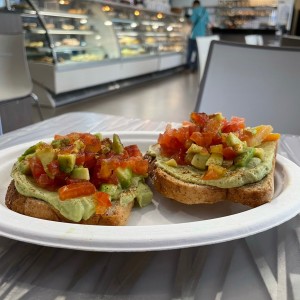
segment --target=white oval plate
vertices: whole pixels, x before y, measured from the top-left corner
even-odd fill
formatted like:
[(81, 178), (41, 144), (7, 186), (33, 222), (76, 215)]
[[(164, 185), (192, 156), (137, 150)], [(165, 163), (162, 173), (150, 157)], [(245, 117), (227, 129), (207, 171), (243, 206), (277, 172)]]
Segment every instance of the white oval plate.
[[(48, 221), (29, 217), (11, 211), (5, 205), (5, 194), (10, 181), (10, 171), (14, 162), (27, 148), (36, 142), (30, 142), (0, 151), (0, 234), (11, 239), (47, 246), (94, 251), (142, 251), (176, 249), (217, 243), (245, 237), (270, 229), (294, 217), (300, 210), (300, 199), (298, 186), (300, 182), (300, 169), (297, 165), (278, 154), (275, 175), (275, 194), (272, 202), (253, 209), (226, 201), (211, 205), (187, 206), (165, 198), (154, 192), (153, 204), (142, 209), (134, 208), (127, 226), (115, 227), (72, 224)], [(124, 145), (138, 144), (142, 151), (146, 151), (149, 145), (157, 142), (158, 132), (118, 132)], [(106, 131), (105, 136), (112, 137), (112, 133)]]

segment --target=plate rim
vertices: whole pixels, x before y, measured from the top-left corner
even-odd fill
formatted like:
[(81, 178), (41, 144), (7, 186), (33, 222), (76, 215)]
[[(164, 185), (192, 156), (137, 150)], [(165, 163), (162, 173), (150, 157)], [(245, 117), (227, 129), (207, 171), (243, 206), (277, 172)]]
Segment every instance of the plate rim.
[[(288, 159), (277, 153), (276, 161), (285, 173), (285, 187), (280, 194), (269, 203), (246, 211), (231, 215), (212, 219), (184, 223), (170, 224), (128, 226), (116, 227), (73, 224), (42, 220), (22, 215), (10, 210), (1, 203), (0, 208), (0, 235), (13, 239), (40, 245), (60, 248), (93, 251), (118, 252), (127, 252), (169, 250), (214, 244), (241, 238), (262, 232), (279, 225), (294, 217), (300, 210), (300, 202), (292, 201), (293, 205), (281, 207), (281, 197), (297, 197), (295, 188), (300, 180), (300, 167)], [(157, 135), (162, 131), (103, 131), (102, 134), (106, 136), (115, 133), (122, 135), (122, 141), (128, 136), (137, 139), (137, 145), (139, 141), (151, 138), (157, 140)], [(0, 160), (7, 150), (18, 151), (36, 142), (31, 141), (0, 150)], [(270, 222), (269, 208), (276, 211), (277, 221)], [(236, 225), (245, 220), (245, 213), (248, 218), (246, 224), (242, 225), (243, 230), (237, 230)], [(37, 228), (41, 225), (52, 232), (42, 233)], [(261, 217), (267, 216), (264, 220), (257, 224), (257, 214)], [(5, 223), (11, 217), (15, 222), (12, 226), (10, 222)], [(30, 223), (29, 228), (24, 229), (24, 223)], [(52, 138), (46, 138), (42, 141), (46, 141)], [(213, 224), (214, 230), (209, 229)], [(127, 242), (130, 237), (130, 243)]]

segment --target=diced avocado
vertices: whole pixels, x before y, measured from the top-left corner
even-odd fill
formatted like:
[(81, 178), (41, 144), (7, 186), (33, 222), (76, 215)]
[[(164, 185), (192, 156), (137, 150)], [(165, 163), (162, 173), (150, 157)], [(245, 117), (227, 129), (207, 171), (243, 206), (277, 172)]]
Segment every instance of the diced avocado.
[(114, 134), (113, 137), (113, 142), (112, 147), (113, 151), (117, 154), (121, 154), (124, 150), (123, 144), (122, 144), (120, 139), (118, 135), (116, 134)]
[(44, 147), (37, 149), (36, 154), (36, 155), (40, 160), (47, 175), (51, 178), (53, 177), (48, 171), (48, 164), (53, 161), (56, 157), (56, 151), (50, 146), (48, 147)]
[(198, 169), (203, 170), (207, 169), (206, 168), (206, 163), (208, 159), (210, 156), (210, 155), (207, 151), (207, 154), (203, 154), (197, 153), (193, 156), (193, 158), (191, 162), (191, 165)]
[(262, 161), (264, 157), (264, 149), (262, 148), (253, 148), (255, 149), (254, 156), (260, 158)]
[(222, 113), (218, 112), (220, 113), (216, 113), (212, 115), (210, 116), (218, 121), (222, 121), (224, 119), (224, 115), (223, 117)]
[(80, 150), (81, 150), (85, 148), (85, 144), (80, 140), (76, 140), (74, 143), (75, 149), (74, 149), (77, 154)]
[(251, 158), (253, 158), (255, 149), (251, 147), (250, 146), (247, 150), (237, 156), (234, 160), (234, 162), (235, 166), (240, 167), (246, 167), (249, 162)]
[(120, 194), (121, 190), (118, 185), (112, 184), (108, 184), (108, 183), (106, 184), (102, 184), (100, 188), (100, 191), (104, 192), (110, 195), (112, 199), (116, 199)]
[(70, 140), (66, 138), (62, 138), (64, 139), (54, 140), (51, 142), (52, 147), (56, 149), (56, 148), (60, 148), (70, 145)]
[(242, 153), (247, 149), (247, 145), (246, 142), (241, 141), (234, 133), (230, 132), (227, 136), (226, 138), (226, 142), (228, 145), (229, 146), (233, 147), (233, 148), (238, 154)]
[(125, 206), (129, 203), (133, 201), (136, 197), (136, 187), (135, 189), (131, 189), (124, 191), (120, 194), (120, 202), (121, 206)]
[(144, 207), (151, 203), (153, 196), (153, 194), (150, 188), (145, 184), (141, 182), (138, 184), (136, 198), (138, 203), (140, 207)]
[(101, 142), (103, 139), (103, 135), (100, 133), (95, 133), (94, 136), (96, 136)]
[(79, 179), (86, 180), (90, 180), (90, 178), (89, 169), (87, 168), (81, 167), (77, 167), (79, 168), (74, 168), (71, 173), (70, 177), (73, 179)]
[(22, 161), (27, 155), (35, 153), (37, 148), (39, 144), (40, 143), (36, 144), (28, 148), (18, 159), (20, 161)]
[(207, 150), (203, 147), (193, 143), (189, 148), (188, 147), (187, 154), (193, 153), (192, 154), (205, 152)]
[(75, 154), (59, 154), (58, 157), (59, 167), (61, 171), (67, 173), (71, 173), (73, 170), (75, 166), (76, 156)]
[(116, 174), (120, 184), (122, 188), (127, 188), (131, 185), (132, 181), (133, 173), (132, 175), (132, 170), (129, 168), (124, 168), (118, 167), (116, 170)]
[(169, 159), (169, 160), (165, 162), (168, 166), (175, 167), (177, 167), (177, 163), (175, 159), (171, 158), (173, 159)]
[(23, 174), (27, 175), (31, 174), (31, 170), (30, 166), (29, 161), (24, 159), (25, 160), (20, 161), (18, 165), (18, 170)]
[(218, 153), (212, 153), (206, 162), (206, 166), (213, 165), (217, 165), (221, 166), (223, 162), (223, 155)]

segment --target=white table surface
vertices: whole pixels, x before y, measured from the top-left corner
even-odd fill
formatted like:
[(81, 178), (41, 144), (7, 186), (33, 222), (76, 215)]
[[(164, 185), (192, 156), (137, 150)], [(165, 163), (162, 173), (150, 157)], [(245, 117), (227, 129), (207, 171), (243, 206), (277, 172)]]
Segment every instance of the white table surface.
[[(52, 248), (19, 242), (0, 236), (0, 299), (76, 299), (201, 299), (241, 299), (245, 300), (276, 299), (300, 299), (300, 217), (298, 215), (289, 221), (275, 228), (253, 236), (220, 244), (177, 250), (129, 253), (93, 252)], [(79, 112), (61, 115), (7, 134), (0, 136), (0, 149), (33, 140), (51, 137), (55, 134), (64, 134), (74, 131), (88, 132), (115, 131), (163, 131), (166, 123), (90, 113)], [(282, 155), (300, 165), (300, 136), (282, 135), (278, 151)]]

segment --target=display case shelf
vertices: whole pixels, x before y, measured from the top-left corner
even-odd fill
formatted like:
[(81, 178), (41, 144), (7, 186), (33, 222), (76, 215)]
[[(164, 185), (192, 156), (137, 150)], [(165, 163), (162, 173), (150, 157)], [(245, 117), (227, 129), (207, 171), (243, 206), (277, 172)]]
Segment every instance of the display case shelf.
[(21, 13), (25, 35), (25, 44), (31, 73), (34, 83), (35, 92), (40, 96), (42, 104), (53, 106), (62, 105), (54, 100), (59, 95), (104, 84), (107, 84), (153, 73), (180, 66), (184, 64), (187, 37), (184, 33), (185, 20), (177, 15), (158, 12), (109, 1), (90, 0), (86, 1), (78, 0), (59, 1), (49, 0), (22, 0), (16, 5), (12, 5), (12, 9)]

